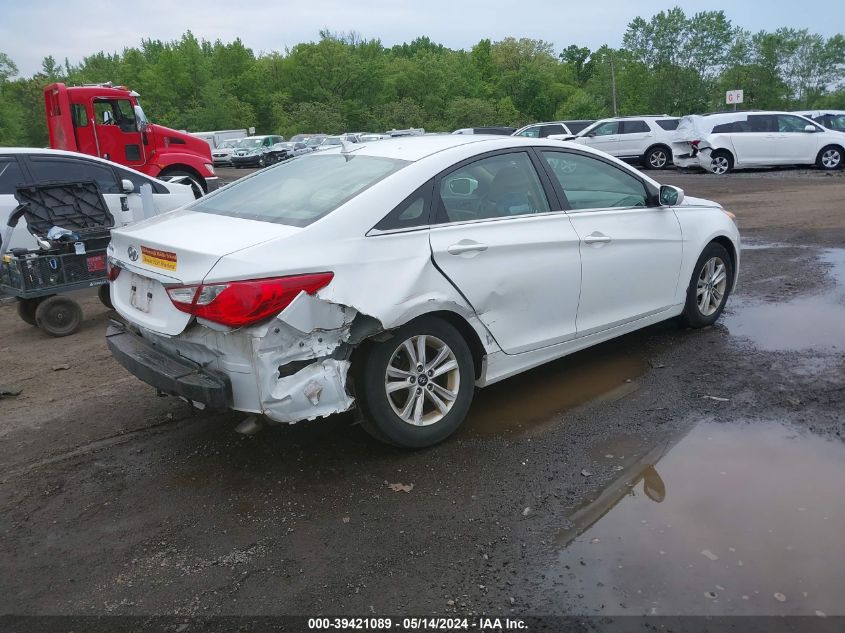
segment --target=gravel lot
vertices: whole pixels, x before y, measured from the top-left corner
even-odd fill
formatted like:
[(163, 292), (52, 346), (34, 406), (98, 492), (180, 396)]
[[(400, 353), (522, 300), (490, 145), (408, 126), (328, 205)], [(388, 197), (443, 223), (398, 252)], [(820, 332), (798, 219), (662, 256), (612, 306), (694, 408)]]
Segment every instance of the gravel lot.
[[(572, 356), (477, 393), (470, 421), (457, 436), (437, 447), (412, 453), (373, 442), (348, 415), (267, 430), (248, 439), (233, 432), (242, 415), (202, 415), (174, 398), (162, 398), (111, 361), (103, 336), (110, 314), (93, 296), (84, 295), (85, 326), (73, 337), (53, 340), (18, 319), (13, 304), (0, 305), (0, 384), (22, 390), (18, 396), (0, 398), (0, 613), (52, 615), (319, 615), (484, 614), (520, 616), (547, 614), (684, 614), (845, 615), (845, 580), (840, 529), (845, 516), (840, 487), (845, 467), (845, 173), (824, 174), (814, 170), (782, 170), (722, 175), (667, 172), (655, 176), (694, 195), (718, 200), (737, 215), (745, 243), (739, 288), (717, 326), (692, 332), (669, 321)], [(414, 484), (410, 492), (392, 491), (393, 483)], [(222, 169), (224, 180), (245, 172)]]

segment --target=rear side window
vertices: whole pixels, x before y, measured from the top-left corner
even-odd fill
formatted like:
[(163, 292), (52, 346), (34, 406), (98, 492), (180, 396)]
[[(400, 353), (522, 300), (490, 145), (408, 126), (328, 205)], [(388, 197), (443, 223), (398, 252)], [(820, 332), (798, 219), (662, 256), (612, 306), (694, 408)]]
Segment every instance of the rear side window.
[(663, 130), (672, 131), (676, 130), (679, 124), (680, 119), (666, 119), (662, 120), (657, 120), (656, 122)]
[(24, 183), (23, 175), (18, 162), (15, 157), (0, 156), (0, 194), (14, 194), (16, 187)]
[(363, 155), (314, 153), (285, 162), (244, 179), (213, 195), (199, 200), (190, 207), (194, 211), (303, 227), (328, 214), (366, 189), (408, 164), (401, 160)]
[(645, 121), (639, 120), (627, 120), (623, 122), (622, 134), (641, 133), (646, 133), (650, 132), (650, 128), (648, 126)]
[(88, 161), (71, 158), (41, 156), (43, 157), (30, 157), (30, 163), (35, 177), (38, 183), (94, 181), (98, 184), (102, 193), (107, 194), (121, 193), (119, 185), (112, 169), (108, 166)]
[(409, 229), (428, 226), (430, 222), (430, 210), (433, 187), (433, 180), (428, 182), (409, 196), (375, 226), (374, 228), (382, 231), (402, 229)]
[(752, 132), (778, 132), (778, 121), (776, 115), (749, 115), (748, 120)]
[(562, 125), (556, 124), (542, 126), (541, 137), (547, 137), (553, 135), (566, 134), (566, 130), (564, 129)]
[(88, 124), (88, 115), (84, 104), (73, 103), (71, 107), (73, 125), (78, 128), (81, 127), (86, 127)]

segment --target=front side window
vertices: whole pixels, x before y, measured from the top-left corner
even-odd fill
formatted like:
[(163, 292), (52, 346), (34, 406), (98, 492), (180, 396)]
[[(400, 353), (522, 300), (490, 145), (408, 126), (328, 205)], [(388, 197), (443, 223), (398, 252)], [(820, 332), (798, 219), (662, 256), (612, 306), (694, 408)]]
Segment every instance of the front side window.
[(60, 157), (44, 157), (30, 157), (30, 163), (35, 177), (39, 184), (54, 182), (66, 183), (90, 181), (95, 181), (103, 194), (110, 194), (121, 193), (120, 187), (111, 168), (107, 165), (76, 159)]
[(407, 161), (371, 156), (314, 153), (278, 164), (237, 182), (215, 194), (199, 200), (190, 207), (194, 211), (303, 227), (328, 214), (363, 191), (406, 165)]
[(557, 135), (566, 134), (566, 131), (561, 124), (551, 124), (542, 126), (541, 137), (547, 137), (551, 135)]
[(571, 152), (551, 151), (541, 151), (542, 155), (560, 186), (572, 210), (639, 207), (647, 207), (648, 193), (643, 183), (631, 174), (620, 168), (595, 158)]
[(521, 131), (518, 135), (523, 137), (536, 138), (540, 138), (540, 126), (534, 126)]
[(133, 193), (139, 193), (141, 185), (146, 184), (150, 185), (153, 193), (160, 194), (170, 193), (164, 186), (150, 179), (145, 177), (139, 173), (118, 167), (114, 167), (120, 179), (127, 179), (131, 181), (135, 188)]
[(17, 186), (24, 184), (24, 178), (18, 162), (14, 156), (0, 156), (0, 194), (14, 194)]
[(619, 122), (614, 121), (610, 121), (598, 125), (594, 128), (588, 134), (595, 136), (604, 136), (617, 134), (619, 129)]
[(827, 116), (828, 121), (825, 127), (827, 127), (830, 129), (845, 132), (845, 114), (832, 114)]
[(784, 133), (803, 133), (806, 126), (811, 124), (806, 120), (796, 116), (788, 115), (777, 115), (778, 123), (778, 131)]
[(457, 222), (525, 215), (549, 211), (549, 204), (538, 176), (529, 156), (525, 151), (496, 155), (470, 163), (448, 174), (441, 179), (439, 190), (440, 212), (438, 222)]

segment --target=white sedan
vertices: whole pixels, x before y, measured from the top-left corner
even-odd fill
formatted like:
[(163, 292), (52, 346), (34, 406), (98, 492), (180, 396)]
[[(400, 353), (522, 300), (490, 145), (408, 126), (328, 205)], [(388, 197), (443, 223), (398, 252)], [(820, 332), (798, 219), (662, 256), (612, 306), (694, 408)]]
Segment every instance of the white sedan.
[(382, 140), (298, 157), (242, 179), (176, 212), (113, 232), (110, 253), (111, 301), (129, 325), (109, 328), (108, 343), (115, 358), (132, 373), (162, 391), (181, 396), (202, 408), (231, 409), (254, 414), (256, 419), (290, 424), (359, 407), (364, 428), (382, 441), (418, 448), (439, 442), (454, 432), (466, 416), (474, 391), (556, 358), (678, 315), (693, 328), (712, 324), (720, 315), (738, 274), (739, 234), (731, 214), (715, 203), (687, 197), (676, 187), (662, 186), (616, 159), (581, 145), (528, 138), (448, 135)]

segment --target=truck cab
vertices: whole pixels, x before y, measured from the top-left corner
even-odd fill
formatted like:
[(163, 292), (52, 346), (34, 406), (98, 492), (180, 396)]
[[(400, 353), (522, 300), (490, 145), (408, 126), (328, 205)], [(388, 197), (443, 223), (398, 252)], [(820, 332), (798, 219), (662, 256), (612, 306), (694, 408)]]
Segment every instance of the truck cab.
[(215, 176), (209, 144), (189, 134), (149, 123), (138, 101), (138, 93), (122, 86), (114, 87), (110, 83), (69, 87), (62, 83), (54, 83), (45, 87), (44, 96), (50, 144), (52, 148), (78, 152), (103, 158), (132, 168), (159, 179), (190, 184), (198, 197), (217, 188), (219, 179)]

